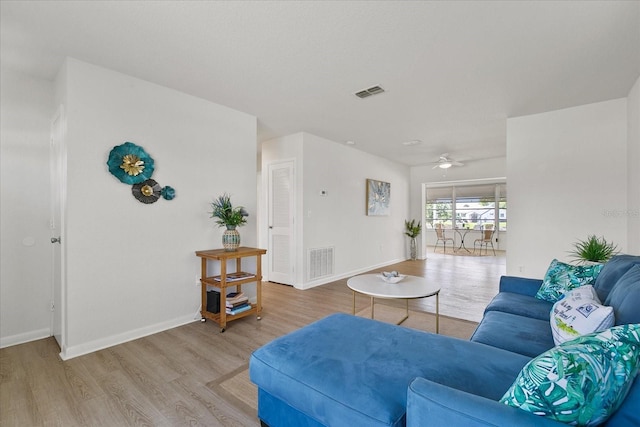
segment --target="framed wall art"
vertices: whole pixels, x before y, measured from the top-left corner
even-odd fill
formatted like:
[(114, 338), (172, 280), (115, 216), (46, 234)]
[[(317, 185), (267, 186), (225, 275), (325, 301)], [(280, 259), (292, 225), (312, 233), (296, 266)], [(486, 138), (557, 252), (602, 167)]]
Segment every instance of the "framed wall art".
[(386, 216), (390, 215), (390, 183), (371, 179), (367, 179), (366, 184), (366, 211), (368, 216)]

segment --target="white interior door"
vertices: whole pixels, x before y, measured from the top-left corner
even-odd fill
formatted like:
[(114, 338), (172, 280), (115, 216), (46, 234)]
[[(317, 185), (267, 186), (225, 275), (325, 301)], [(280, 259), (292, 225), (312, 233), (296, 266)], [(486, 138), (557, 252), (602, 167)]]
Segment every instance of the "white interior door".
[(294, 208), (295, 204), (294, 173), (294, 165), (291, 161), (269, 165), (268, 200), (268, 224), (269, 228), (268, 239), (268, 275), (269, 281), (290, 285), (294, 284), (295, 247), (294, 230)]
[(51, 217), (50, 221), (52, 250), (52, 300), (51, 309), (52, 313), (51, 324), (52, 332), (62, 351), (65, 347), (65, 334), (63, 326), (63, 312), (65, 308), (63, 303), (64, 267), (64, 255), (63, 246), (64, 242), (63, 217), (65, 201), (66, 152), (64, 143), (65, 117), (62, 105), (52, 121), (51, 128), (50, 156), (51, 206)]

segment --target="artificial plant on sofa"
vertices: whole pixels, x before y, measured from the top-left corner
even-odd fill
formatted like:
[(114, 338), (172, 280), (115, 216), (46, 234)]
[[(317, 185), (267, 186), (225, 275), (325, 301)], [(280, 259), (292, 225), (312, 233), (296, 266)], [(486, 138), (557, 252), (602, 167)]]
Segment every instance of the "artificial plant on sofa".
[[(636, 378), (640, 356), (640, 256), (617, 255), (599, 269), (586, 266), (574, 267), (555, 261), (543, 280), (501, 277), (499, 293), (488, 306), (482, 320), (469, 341), (418, 331), (344, 314), (335, 314), (275, 340), (253, 353), (250, 365), (250, 377), (259, 387), (259, 418), (269, 426), (503, 426), (560, 426), (571, 422), (579, 425), (640, 426), (640, 381)], [(560, 343), (554, 342), (552, 309), (563, 300), (551, 301), (542, 298), (567, 293), (584, 286), (593, 286), (592, 292), (581, 289), (583, 293), (571, 298), (592, 298), (581, 302), (611, 307), (615, 326)], [(577, 323), (563, 317), (563, 322), (580, 328)]]

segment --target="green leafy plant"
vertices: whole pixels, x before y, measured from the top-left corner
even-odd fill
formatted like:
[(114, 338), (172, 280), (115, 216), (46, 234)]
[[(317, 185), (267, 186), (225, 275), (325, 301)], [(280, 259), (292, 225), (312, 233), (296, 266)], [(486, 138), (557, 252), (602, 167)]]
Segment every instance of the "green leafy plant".
[(421, 232), (421, 226), (420, 222), (415, 221), (417, 220), (412, 219), (411, 221), (405, 220), (405, 232), (404, 234), (411, 238), (414, 238), (418, 236)]
[(246, 217), (249, 215), (244, 207), (240, 206), (233, 208), (230, 197), (227, 193), (225, 193), (220, 196), (211, 203), (212, 209), (211, 218), (219, 218), (215, 221), (220, 227), (225, 226), (229, 228), (233, 228), (244, 225), (247, 221)]
[(580, 263), (591, 262), (606, 262), (613, 256), (618, 253), (617, 249), (617, 245), (611, 242), (607, 242), (603, 237), (597, 237), (594, 235), (589, 235), (586, 240), (580, 240), (574, 244), (574, 249), (568, 253)]

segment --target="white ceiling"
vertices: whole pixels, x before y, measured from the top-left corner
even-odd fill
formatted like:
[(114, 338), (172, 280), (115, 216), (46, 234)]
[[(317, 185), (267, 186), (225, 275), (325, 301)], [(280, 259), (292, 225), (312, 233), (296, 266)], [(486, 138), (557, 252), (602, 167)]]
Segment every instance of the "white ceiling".
[[(640, 1), (474, 1), (470, 2), (370, 1), (260, 1), (1, 1), (1, 66), (52, 80), (66, 55), (185, 92), (259, 117), (259, 141), (304, 131), (338, 142), (354, 141), (356, 148), (409, 165), (418, 165), (436, 161), (443, 151), (462, 161), (506, 155), (505, 118), (547, 111), (626, 96), (640, 73)], [(353, 93), (380, 84), (387, 92), (359, 100)], [(418, 139), (422, 143), (409, 147), (401, 143)]]

